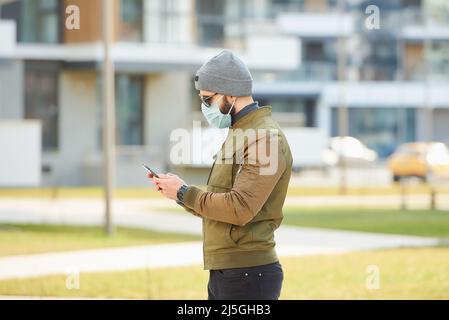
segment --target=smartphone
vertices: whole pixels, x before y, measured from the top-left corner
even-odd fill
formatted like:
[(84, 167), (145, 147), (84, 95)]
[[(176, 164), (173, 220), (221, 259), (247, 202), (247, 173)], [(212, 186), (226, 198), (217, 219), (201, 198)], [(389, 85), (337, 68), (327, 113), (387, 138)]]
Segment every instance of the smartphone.
[(149, 173), (151, 173), (154, 177), (159, 178), (158, 174), (157, 174), (151, 169), (146, 165), (144, 163), (143, 166)]

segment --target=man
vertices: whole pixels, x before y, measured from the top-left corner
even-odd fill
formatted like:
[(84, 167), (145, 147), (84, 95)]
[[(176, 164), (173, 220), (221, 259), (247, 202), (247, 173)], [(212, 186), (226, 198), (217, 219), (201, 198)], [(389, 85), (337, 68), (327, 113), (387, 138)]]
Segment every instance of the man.
[(217, 154), (207, 182), (207, 192), (188, 184), (174, 174), (161, 175), (159, 179), (149, 175), (161, 193), (168, 198), (175, 200), (187, 210), (203, 219), (203, 233), (204, 269), (209, 270), (208, 299), (279, 299), (283, 280), (283, 271), (275, 250), (274, 232), (280, 225), (283, 218), (282, 210), (291, 174), (292, 156), (287, 142), (277, 123), (271, 117), (271, 107), (261, 107), (252, 98), (252, 77), (246, 65), (230, 51), (224, 50), (203, 65), (196, 74), (195, 85), (202, 101), (201, 111), (211, 125), (220, 128), (231, 128), (221, 151)]

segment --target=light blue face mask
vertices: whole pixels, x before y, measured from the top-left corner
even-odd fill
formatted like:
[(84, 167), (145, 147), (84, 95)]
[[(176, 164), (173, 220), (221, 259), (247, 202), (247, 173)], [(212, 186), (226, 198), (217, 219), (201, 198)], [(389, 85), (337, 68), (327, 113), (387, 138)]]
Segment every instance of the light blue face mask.
[(204, 116), (210, 125), (219, 128), (227, 128), (231, 127), (232, 121), (231, 112), (234, 106), (236, 99), (227, 114), (223, 114), (220, 110), (219, 105), (219, 101), (225, 96), (222, 96), (218, 101), (213, 103), (208, 107), (203, 103), (201, 107), (202, 112)]

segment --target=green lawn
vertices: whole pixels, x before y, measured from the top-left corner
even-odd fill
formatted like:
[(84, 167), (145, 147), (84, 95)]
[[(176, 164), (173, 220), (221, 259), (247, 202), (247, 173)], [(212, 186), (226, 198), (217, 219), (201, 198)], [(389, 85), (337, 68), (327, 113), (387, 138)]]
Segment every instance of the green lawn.
[(381, 233), (409, 235), (436, 237), (449, 237), (449, 211), (413, 210), (406, 211), (390, 209), (343, 208), (315, 208), (285, 207), (284, 212), (285, 218), (283, 223), (296, 226), (313, 227)]
[(65, 226), (43, 225), (28, 225), (0, 224), (0, 256), (5, 256), (27, 254), (35, 254), (39, 253), (78, 250), (109, 247), (130, 246), (201, 240), (200, 236), (157, 232), (140, 229), (126, 228), (118, 227), (114, 237), (109, 237), (105, 235), (102, 228), (98, 227)]
[[(285, 274), (281, 299), (449, 299), (449, 248), (445, 248), (401, 249), (372, 251), (333, 255), (287, 258), (281, 259)], [(116, 272), (80, 274), (80, 290), (67, 290), (66, 285), (66, 275), (59, 275), (26, 279), (0, 281), (0, 295), (51, 296), (69, 297), (68, 296), (115, 298), (166, 299), (206, 299), (208, 272), (202, 270), (201, 266), (194, 267), (172, 268)], [(369, 289), (366, 284), (371, 283), (369, 269), (373, 264), (379, 271), (379, 289)]]

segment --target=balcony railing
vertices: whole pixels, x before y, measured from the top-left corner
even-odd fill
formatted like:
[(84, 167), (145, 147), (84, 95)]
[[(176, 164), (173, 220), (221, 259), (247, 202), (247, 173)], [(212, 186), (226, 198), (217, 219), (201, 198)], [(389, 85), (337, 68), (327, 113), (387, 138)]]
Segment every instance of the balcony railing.
[[(425, 26), (427, 17), (423, 9), (419, 7), (414, 7), (410, 8), (403, 8), (395, 10), (384, 12), (382, 19), (382, 26), (389, 29), (397, 29), (398, 27), (415, 26)], [(443, 27), (449, 27), (449, 10), (442, 8), (440, 9), (435, 7), (431, 9), (428, 17), (430, 25), (434, 26)]]
[[(429, 75), (428, 80), (433, 81), (449, 81), (449, 61), (440, 61), (431, 64), (429, 68)], [(405, 76), (405, 80), (410, 81), (424, 81), (427, 79), (426, 72), (426, 67), (424, 63), (420, 63), (415, 65), (407, 70)]]
[(314, 80), (318, 81), (335, 80), (337, 79), (337, 68), (336, 64), (331, 63), (319, 62), (307, 62), (300, 67), (298, 71), (294, 75), (296, 80)]
[(269, 75), (263, 74), (260, 75), (256, 74), (254, 76), (255, 80), (263, 82), (272, 81), (331, 81), (337, 79), (337, 67), (335, 63), (319, 62), (303, 62), (297, 70), (285, 72), (271, 73)]

